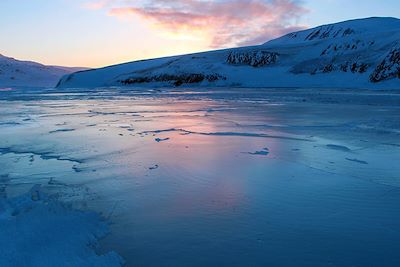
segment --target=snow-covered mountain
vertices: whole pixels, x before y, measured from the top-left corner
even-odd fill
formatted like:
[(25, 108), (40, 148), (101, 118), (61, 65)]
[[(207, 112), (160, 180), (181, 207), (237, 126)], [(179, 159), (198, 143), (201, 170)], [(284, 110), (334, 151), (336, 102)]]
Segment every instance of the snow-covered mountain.
[(7, 57), (0, 54), (0, 87), (22, 86), (43, 87), (48, 87), (55, 86), (61, 77), (68, 74), (85, 69), (86, 68), (75, 68), (55, 66), (48, 66), (40, 64), (35, 62), (27, 61), (23, 61), (17, 60), (13, 58)]
[(245, 47), (133, 62), (98, 69), (79, 72), (64, 76), (59, 82), (58, 87), (140, 86), (194, 86), (198, 87), (215, 86), (252, 87), (328, 87), (351, 88), (400, 88), (400, 20), (395, 18), (367, 18), (320, 26), (315, 28), (289, 34), (259, 46)]

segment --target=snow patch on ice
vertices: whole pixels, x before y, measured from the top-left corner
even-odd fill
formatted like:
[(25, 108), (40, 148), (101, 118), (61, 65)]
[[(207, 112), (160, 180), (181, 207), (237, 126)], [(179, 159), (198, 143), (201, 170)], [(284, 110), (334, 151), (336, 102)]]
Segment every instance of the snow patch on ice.
[(110, 252), (99, 256), (95, 251), (99, 238), (104, 237), (108, 232), (107, 223), (97, 214), (93, 212), (75, 210), (58, 200), (56, 196), (49, 196), (43, 193), (41, 187), (37, 184), (29, 192), (21, 196), (8, 199), (0, 196), (0, 266), (6, 267), (13, 266), (122, 266), (123, 262), (122, 258), (115, 252)]

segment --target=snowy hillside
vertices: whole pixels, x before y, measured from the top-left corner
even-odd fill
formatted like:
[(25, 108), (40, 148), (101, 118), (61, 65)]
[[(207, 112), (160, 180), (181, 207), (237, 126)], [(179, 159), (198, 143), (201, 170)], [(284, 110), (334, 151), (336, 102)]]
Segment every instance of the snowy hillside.
[(259, 46), (230, 49), (127, 63), (94, 70), (79, 72), (65, 76), (59, 81), (58, 87), (135, 86), (196, 86), (269, 87), (328, 87), (351, 88), (400, 88), (400, 20), (393, 18), (367, 18), (326, 25), (303, 31), (292, 33)]
[(0, 54), (0, 86), (4, 87), (11, 86), (19, 86), (46, 87), (55, 86), (60, 78), (65, 75), (74, 72), (84, 69), (85, 68), (74, 68), (54, 66), (48, 66), (33, 62), (27, 61), (20, 61), (10, 57), (6, 57)]

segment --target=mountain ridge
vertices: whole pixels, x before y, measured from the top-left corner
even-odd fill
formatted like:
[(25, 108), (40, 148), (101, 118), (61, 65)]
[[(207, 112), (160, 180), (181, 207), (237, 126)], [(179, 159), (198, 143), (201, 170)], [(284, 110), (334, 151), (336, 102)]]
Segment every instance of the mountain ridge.
[(69, 67), (46, 65), (37, 62), (26, 60), (20, 60), (0, 54), (0, 86), (5, 87), (21, 86), (40, 87), (54, 87), (60, 79), (65, 75), (82, 70), (87, 70), (87, 68), (79, 67)]
[(400, 47), (400, 20), (396, 18), (373, 18), (359, 19), (324, 25), (286, 35), (257, 46), (243, 47), (138, 61), (125, 63), (87, 71), (79, 72), (64, 76), (59, 82), (58, 87), (100, 87), (115, 86), (156, 87), (183, 86), (210, 87), (214, 86), (233, 87), (293, 87), (386, 88), (400, 88), (400, 65), (399, 61)]

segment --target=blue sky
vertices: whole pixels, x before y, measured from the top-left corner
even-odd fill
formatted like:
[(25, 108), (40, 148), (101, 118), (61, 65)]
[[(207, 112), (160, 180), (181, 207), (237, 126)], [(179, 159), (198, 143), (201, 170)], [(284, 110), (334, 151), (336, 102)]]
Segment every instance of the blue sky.
[(362, 1), (328, 0), (251, 0), (247, 1), (233, 0), (179, 0), (175, 1), (157, 0), (51, 0), (1, 0), (0, 5), (0, 33), (2, 37), (0, 53), (20, 59), (32, 60), (54, 65), (98, 67), (133, 60), (220, 48), (261, 43), (287, 32), (307, 27), (350, 19), (374, 16), (400, 17), (400, 1), (391, 0), (377, 1), (366, 0)]

